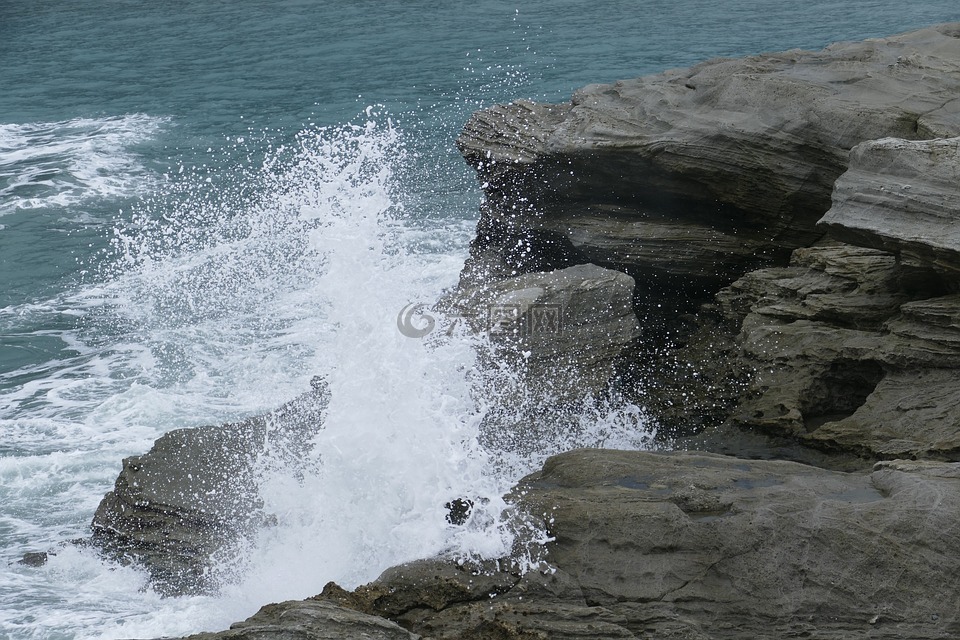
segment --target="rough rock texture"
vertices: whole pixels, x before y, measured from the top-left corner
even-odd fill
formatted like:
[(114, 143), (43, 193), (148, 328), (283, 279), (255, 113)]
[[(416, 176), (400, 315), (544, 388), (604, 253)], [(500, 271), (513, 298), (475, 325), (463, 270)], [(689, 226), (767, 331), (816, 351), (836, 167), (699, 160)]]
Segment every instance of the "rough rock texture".
[(231, 626), (230, 630), (218, 633), (203, 633), (191, 636), (189, 640), (415, 640), (420, 637), (407, 632), (397, 625), (381, 617), (368, 615), (338, 606), (330, 602), (311, 600), (303, 600), (267, 605), (251, 618)]
[(482, 181), (488, 198), (463, 279), (505, 276), (589, 261), (625, 271), (638, 278), (638, 292), (683, 288), (700, 298), (755, 267), (784, 263), (791, 249), (811, 245), (823, 233), (814, 225), (829, 207), (834, 182), (846, 168), (848, 151), (863, 141), (887, 137), (922, 139), (960, 135), (960, 26), (957, 22), (889, 38), (836, 44), (816, 52), (798, 50), (737, 59), (716, 59), (693, 67), (608, 85), (591, 85), (577, 92), (569, 104), (549, 105), (520, 101), (476, 113), (467, 124), (457, 144)]
[[(569, 104), (549, 105), (522, 101), (477, 112), (467, 124), (457, 143), (483, 184), (487, 199), (460, 285), (465, 289), (589, 261), (635, 278), (634, 307), (640, 321), (639, 337), (624, 354), (614, 382), (651, 411), (667, 435), (687, 435), (720, 425), (741, 427), (871, 459), (910, 456), (956, 459), (960, 428), (957, 400), (956, 294), (960, 287), (960, 22), (882, 39), (832, 45), (818, 52), (797, 51), (709, 61), (694, 67), (577, 91)], [(605, 343), (589, 339), (587, 352)]]
[[(208, 573), (209, 561), (214, 554), (229, 552), (230, 546), (257, 524), (263, 524), (264, 514), (260, 513), (255, 474), (263, 457), (279, 457), (295, 471), (297, 457), (312, 434), (321, 427), (327, 396), (325, 383), (317, 380), (313, 391), (262, 417), (235, 424), (174, 430), (162, 436), (146, 454), (125, 459), (114, 489), (103, 498), (93, 518), (93, 541), (110, 555), (140, 563), (149, 570), (155, 588), (162, 593), (173, 594), (201, 592), (211, 587)], [(269, 429), (271, 441), (269, 448), (266, 439)]]
[(655, 637), (744, 638), (801, 636), (822, 637), (948, 637), (960, 631), (957, 615), (960, 581), (955, 574), (959, 541), (956, 515), (960, 502), (960, 466), (953, 464), (879, 463), (871, 474), (840, 474), (786, 462), (753, 462), (702, 454), (656, 454), (581, 450), (553, 458), (537, 473), (520, 483), (524, 503), (553, 521), (548, 528), (557, 540), (550, 545), (548, 560), (575, 579), (588, 605), (602, 607), (624, 618), (622, 625), (638, 636)]
[(740, 400), (734, 418), (739, 424), (790, 437), (823, 448), (853, 451), (869, 457), (927, 457), (960, 460), (960, 295), (947, 293), (943, 281), (932, 271), (904, 266), (894, 255), (877, 250), (839, 244), (797, 250), (789, 267), (761, 270), (748, 274), (718, 296), (730, 315), (743, 317), (738, 365), (756, 372)]
[(623, 273), (588, 264), (542, 273), (531, 273), (472, 288), (461, 288), (454, 303), (462, 313), (487, 330), (497, 348), (497, 362), (509, 362), (524, 375), (528, 386), (563, 400), (579, 401), (584, 394), (598, 394), (605, 390), (620, 352), (639, 335), (637, 318), (632, 307), (634, 279)]
[[(749, 461), (707, 454), (578, 450), (549, 459), (542, 470), (522, 480), (513, 495), (531, 513), (541, 516), (553, 539), (541, 568), (522, 575), (493, 565), (481, 567), (440, 560), (421, 561), (390, 569), (377, 580), (350, 593), (330, 583), (315, 600), (386, 618), (421, 637), (487, 639), (677, 638), (703, 640), (802, 637), (823, 639), (956, 638), (960, 632), (960, 464), (882, 461), (871, 472), (839, 473), (783, 461)], [(204, 640), (246, 638), (316, 638), (298, 619), (293, 625), (302, 635), (236, 635), (236, 631), (199, 636)], [(286, 603), (269, 609), (282, 626), (284, 612), (314, 611), (312, 604)]]
[(832, 207), (819, 223), (835, 238), (852, 244), (883, 249), (898, 254), (904, 261), (933, 267), (952, 279), (956, 287), (960, 289), (960, 137), (918, 142), (889, 138), (861, 143), (850, 154), (849, 169), (836, 181)]

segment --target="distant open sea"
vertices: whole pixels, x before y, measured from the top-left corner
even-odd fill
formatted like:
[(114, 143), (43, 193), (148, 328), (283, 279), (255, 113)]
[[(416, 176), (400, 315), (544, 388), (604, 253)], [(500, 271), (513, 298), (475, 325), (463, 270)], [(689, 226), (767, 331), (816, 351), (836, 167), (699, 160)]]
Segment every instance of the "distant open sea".
[[(311, 596), (332, 579), (350, 588), (403, 561), (441, 552), (496, 556), (510, 547), (509, 533), (495, 525), (498, 495), (543, 458), (504, 461), (504, 452), (485, 451), (476, 437), (482, 412), (469, 385), (474, 350), (466, 340), (413, 340), (397, 333), (395, 316), (409, 302), (430, 301), (457, 281), (482, 195), (452, 143), (465, 121), (478, 108), (519, 98), (563, 102), (580, 85), (634, 77), (719, 56), (736, 56), (883, 36), (960, 18), (957, 0), (812, 0), (788, 3), (756, 0), (458, 1), (196, 0), (0, 0), (0, 639), (149, 638), (221, 629), (272, 601)], [(217, 595), (161, 599), (135, 567), (120, 567), (65, 542), (86, 536), (99, 499), (111, 488), (124, 457), (145, 452), (156, 438), (172, 428), (215, 424), (265, 412), (307, 390), (315, 374), (327, 376), (332, 394), (325, 430), (314, 443), (315, 478), (264, 477), (261, 496), (276, 521), (236, 563)], [(540, 448), (543, 455), (570, 445), (642, 446), (654, 429), (631, 408), (584, 416), (585, 429)], [(489, 497), (490, 520), (471, 529), (452, 527), (444, 520), (443, 501), (466, 494)], [(55, 551), (42, 568), (16, 563), (28, 551)]]

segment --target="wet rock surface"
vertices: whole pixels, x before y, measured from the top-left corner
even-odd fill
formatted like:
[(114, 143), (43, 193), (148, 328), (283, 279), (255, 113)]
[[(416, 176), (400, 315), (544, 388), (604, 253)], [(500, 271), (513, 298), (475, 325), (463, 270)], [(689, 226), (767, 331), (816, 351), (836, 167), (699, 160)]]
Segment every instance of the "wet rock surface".
[(578, 402), (587, 394), (599, 394), (606, 389), (621, 351), (639, 336), (639, 324), (633, 308), (634, 279), (624, 273), (588, 264), (545, 272), (529, 273), (516, 277), (493, 281), (484, 286), (460, 289), (453, 303), (481, 329), (487, 332), (495, 349), (493, 356), (498, 363), (509, 362), (524, 378), (528, 387), (550, 395), (554, 402)]
[[(296, 613), (322, 602), (386, 619), (419, 636), (434, 638), (652, 638), (721, 639), (804, 637), (827, 638), (951, 638), (960, 633), (960, 552), (957, 515), (960, 504), (960, 464), (925, 462), (885, 462), (864, 473), (838, 473), (783, 461), (749, 461), (709, 454), (578, 450), (549, 459), (541, 471), (524, 479), (512, 495), (528, 513), (541, 517), (553, 539), (539, 568), (523, 574), (509, 570), (509, 562), (480, 566), (441, 560), (420, 561), (390, 569), (377, 580), (350, 593), (331, 583), (311, 603), (274, 604), (270, 610)], [(284, 624), (293, 637), (311, 638), (312, 621)], [(248, 638), (234, 630), (194, 637), (200, 640)], [(243, 625), (253, 626), (262, 612)]]
[(215, 586), (209, 572), (211, 561), (218, 554), (229, 554), (232, 546), (269, 518), (261, 512), (256, 483), (259, 465), (273, 457), (281, 460), (295, 472), (297, 461), (311, 435), (321, 428), (327, 397), (326, 385), (318, 379), (313, 391), (264, 416), (234, 424), (174, 430), (159, 438), (147, 454), (126, 458), (113, 490), (103, 498), (92, 520), (92, 542), (112, 558), (139, 563), (149, 571), (154, 589), (168, 595), (205, 592)]

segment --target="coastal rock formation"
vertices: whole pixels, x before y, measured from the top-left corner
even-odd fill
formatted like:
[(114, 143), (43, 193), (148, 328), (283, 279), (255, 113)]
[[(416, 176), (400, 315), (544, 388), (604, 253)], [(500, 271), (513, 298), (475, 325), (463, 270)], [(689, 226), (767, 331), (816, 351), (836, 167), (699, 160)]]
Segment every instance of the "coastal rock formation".
[(861, 247), (836, 243), (795, 251), (789, 267), (751, 272), (717, 296), (729, 315), (742, 322), (739, 337), (741, 364), (757, 372), (735, 418), (740, 423), (830, 449), (844, 448), (871, 457), (930, 457), (953, 460), (960, 459), (960, 258), (960, 138), (913, 142), (889, 138), (860, 144), (851, 152), (850, 169), (838, 179), (832, 206), (821, 222), (832, 237)]
[[(709, 61), (693, 67), (580, 90), (568, 104), (548, 105), (521, 101), (477, 112), (467, 124), (457, 143), (483, 183), (487, 200), (461, 281), (464, 287), (579, 262), (590, 262), (633, 275), (641, 338), (622, 357), (618, 385), (628, 387), (661, 424), (663, 434), (685, 436), (713, 428), (745, 427), (764, 434), (869, 459), (914, 456), (953, 460), (960, 456), (956, 327), (960, 325), (955, 296), (960, 290), (960, 99), (960, 24), (948, 24), (888, 38), (832, 45), (819, 52), (797, 51)], [(818, 457), (798, 454), (790, 457), (811, 461)]]
[(927, 457), (960, 460), (960, 296), (948, 293), (934, 271), (905, 266), (894, 255), (881, 251), (838, 244), (797, 250), (789, 267), (756, 271), (744, 277), (719, 295), (731, 315), (743, 311), (742, 329), (738, 337), (740, 364), (756, 371), (733, 417), (739, 424), (790, 437), (828, 450), (845, 449), (870, 457)]
[[(256, 474), (265, 458), (276, 457), (293, 472), (310, 436), (321, 427), (328, 394), (323, 380), (316, 380), (315, 390), (264, 416), (234, 424), (174, 430), (159, 438), (147, 454), (126, 458), (113, 490), (103, 498), (92, 520), (93, 542), (112, 557), (137, 562), (149, 571), (154, 589), (169, 595), (203, 592), (211, 587), (210, 560), (217, 554), (229, 553), (230, 547), (257, 524), (264, 522), (256, 487)], [(268, 431), (272, 443), (266, 444)]]
[[(815, 225), (830, 206), (834, 182), (846, 170), (849, 150), (863, 141), (891, 137), (913, 140), (960, 135), (960, 24), (949, 24), (888, 38), (836, 44), (816, 52), (795, 50), (736, 59), (711, 60), (695, 66), (608, 85), (591, 85), (575, 93), (569, 104), (549, 105), (521, 101), (477, 112), (467, 124), (457, 143), (467, 161), (475, 167), (488, 197), (464, 278), (509, 276), (543, 264), (574, 261), (592, 262), (634, 275), (640, 293), (676, 296), (683, 290), (699, 301), (753, 268), (785, 264), (791, 250), (813, 244), (824, 232)], [(524, 263), (508, 258), (519, 245), (529, 250)]]
[[(960, 545), (956, 517), (960, 504), (960, 464), (891, 461), (877, 464), (871, 472), (847, 474), (781, 461), (748, 461), (708, 454), (578, 450), (548, 459), (542, 470), (522, 480), (512, 495), (525, 510), (542, 519), (553, 540), (539, 569), (522, 574), (496, 565), (479, 566), (440, 560), (420, 561), (388, 570), (376, 581), (349, 593), (331, 583), (312, 602), (272, 605), (232, 631), (194, 636), (194, 640), (256, 638), (314, 638), (312, 623), (302, 613), (325, 603), (388, 619), (416, 635), (433, 638), (677, 638), (703, 640), (799, 637), (838, 638), (952, 638), (960, 634)], [(266, 614), (280, 621), (286, 615), (298, 621), (283, 625), (289, 635), (239, 635), (238, 630), (254, 628)]]

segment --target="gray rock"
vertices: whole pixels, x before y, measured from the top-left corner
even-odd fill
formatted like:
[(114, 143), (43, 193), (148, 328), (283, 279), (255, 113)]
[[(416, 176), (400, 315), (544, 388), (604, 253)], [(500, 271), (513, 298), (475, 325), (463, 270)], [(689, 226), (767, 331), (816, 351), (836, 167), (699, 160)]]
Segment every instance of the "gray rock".
[(832, 245), (796, 250), (790, 267), (756, 271), (742, 278), (718, 296), (730, 315), (742, 317), (738, 366), (755, 372), (739, 403), (734, 420), (743, 426), (790, 437), (829, 450), (842, 449), (870, 457), (916, 456), (960, 460), (960, 295), (945, 294), (937, 277), (902, 264), (894, 255), (874, 249)]
[(552, 521), (548, 561), (574, 578), (589, 605), (602, 607), (626, 619), (623, 625), (638, 637), (662, 637), (668, 624), (679, 637), (728, 638), (776, 638), (804, 635), (821, 638), (947, 638), (960, 632), (956, 608), (960, 593), (955, 515), (960, 504), (960, 468), (957, 464), (880, 462), (872, 473), (842, 474), (787, 462), (741, 460), (713, 455), (682, 453), (661, 454), (581, 450), (555, 457), (519, 485), (524, 505)]
[(960, 274), (960, 144), (960, 138), (919, 141), (886, 138), (862, 143), (851, 151), (848, 170), (837, 180), (833, 194), (833, 205), (820, 222), (833, 237), (852, 244), (887, 250), (900, 256), (902, 260), (935, 268), (955, 282)]
[(542, 273), (532, 273), (493, 282), (485, 286), (460, 289), (453, 304), (489, 333), (497, 362), (508, 363), (521, 374), (527, 388), (540, 395), (551, 395), (556, 402), (578, 402), (588, 395), (597, 396), (607, 388), (620, 352), (639, 335), (637, 319), (632, 306), (634, 280), (623, 273), (588, 264)]
[[(577, 92), (569, 104), (547, 105), (521, 101), (478, 112), (467, 124), (457, 144), (484, 184), (487, 200), (464, 278), (468, 281), (486, 272), (501, 277), (566, 260), (595, 263), (634, 274), (642, 291), (689, 289), (692, 297), (705, 297), (752, 268), (785, 263), (791, 249), (810, 245), (823, 234), (815, 224), (829, 208), (834, 181), (846, 170), (849, 150), (861, 142), (886, 137), (922, 139), (960, 135), (960, 25), (943, 25), (889, 38), (836, 44), (816, 52), (794, 50), (739, 59), (716, 59), (691, 67), (609, 85), (591, 85)], [(543, 254), (519, 262), (508, 255), (517, 244), (534, 248), (552, 238)], [(565, 241), (571, 244), (561, 253), (553, 250)]]
[(321, 427), (327, 399), (326, 386), (320, 381), (315, 390), (262, 417), (235, 424), (173, 430), (161, 437), (147, 454), (126, 458), (113, 490), (103, 498), (92, 520), (93, 542), (114, 558), (139, 563), (149, 571), (155, 590), (170, 595), (210, 591), (217, 587), (208, 570), (212, 556), (231, 552), (231, 547), (269, 519), (261, 510), (255, 478), (262, 462), (272, 457), (295, 473), (299, 457), (305, 450), (310, 437)]
[(19, 564), (31, 567), (41, 567), (47, 563), (50, 553), (46, 552), (26, 552), (17, 563)]
[[(577, 638), (682, 638), (692, 640), (801, 637), (834, 639), (953, 638), (959, 633), (960, 541), (956, 535), (956, 514), (960, 504), (960, 464), (899, 461), (878, 463), (871, 472), (839, 473), (783, 461), (752, 461), (707, 454), (578, 450), (548, 459), (542, 470), (522, 480), (512, 495), (528, 513), (539, 516), (552, 537), (541, 569), (519, 574), (507, 562), (473, 565), (438, 559), (415, 562), (390, 569), (375, 581), (350, 593), (331, 583), (314, 599), (394, 621), (409, 632), (432, 638), (572, 639)], [(278, 619), (277, 626), (296, 629), (311, 639), (310, 629)], [(199, 636), (204, 640), (247, 638), (226, 633)]]
[(381, 617), (368, 615), (338, 606), (328, 601), (304, 600), (267, 605), (247, 620), (233, 625), (226, 631), (214, 633), (203, 633), (191, 636), (188, 640), (417, 640), (420, 636), (409, 633), (397, 625)]

